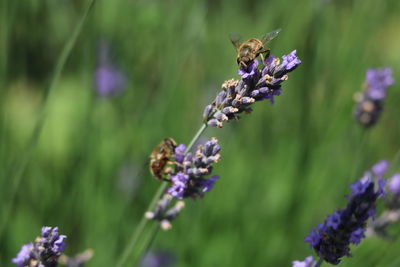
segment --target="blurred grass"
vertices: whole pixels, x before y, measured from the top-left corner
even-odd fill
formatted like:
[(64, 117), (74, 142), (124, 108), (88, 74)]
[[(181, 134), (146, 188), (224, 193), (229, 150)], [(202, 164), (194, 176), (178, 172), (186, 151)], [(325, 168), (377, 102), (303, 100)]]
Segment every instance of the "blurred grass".
[[(22, 244), (34, 239), (42, 225), (58, 226), (68, 237), (67, 255), (92, 247), (96, 255), (87, 266), (113, 266), (158, 185), (144, 169), (143, 175), (134, 178), (140, 185), (131, 196), (122, 191), (120, 170), (127, 165), (137, 170), (142, 169), (152, 148), (164, 137), (170, 136), (182, 143), (187, 143), (200, 125), (203, 107), (213, 99), (223, 81), (236, 76), (235, 53), (227, 37), (229, 32), (238, 32), (247, 37), (259, 36), (276, 28), (284, 29), (277, 39), (271, 42), (272, 54), (281, 56), (296, 48), (303, 64), (292, 74), (276, 104), (258, 103), (251, 115), (229, 124), (222, 129), (209, 129), (205, 135), (218, 137), (222, 145), (222, 159), (214, 171), (222, 177), (214, 189), (202, 201), (190, 201), (170, 232), (159, 233), (154, 248), (170, 251), (176, 255), (179, 266), (289, 266), (292, 260), (301, 259), (313, 253), (303, 241), (305, 235), (335, 209), (344, 206), (349, 184), (361, 176), (363, 171), (380, 159), (392, 159), (400, 147), (398, 118), (400, 93), (397, 85), (390, 88), (383, 115), (378, 125), (366, 133), (352, 120), (353, 94), (360, 89), (367, 67), (392, 66), (395, 78), (399, 76), (398, 63), (400, 59), (398, 30), (400, 3), (394, 0), (380, 1), (365, 0), (351, 1), (255, 1), (251, 2), (222, 0), (216, 1), (136, 1), (121, 0), (98, 2), (86, 25), (54, 93), (49, 100), (49, 115), (19, 188), (11, 219), (0, 243), (0, 266), (8, 266)], [(78, 1), (33, 0), (23, 4), (16, 1), (1, 1), (0, 40), (1, 62), (0, 175), (1, 217), (4, 206), (10, 198), (10, 173), (25, 153), (26, 145), (43, 102), (43, 94), (58, 55), (82, 12), (85, 4)], [(128, 77), (127, 87), (122, 95), (110, 98), (97, 97), (93, 87), (93, 75), (96, 65), (96, 52), (99, 40), (108, 40), (112, 45), (114, 62), (124, 69)], [(397, 266), (398, 241), (390, 243), (371, 237), (353, 250), (354, 257), (344, 260), (342, 266)]]

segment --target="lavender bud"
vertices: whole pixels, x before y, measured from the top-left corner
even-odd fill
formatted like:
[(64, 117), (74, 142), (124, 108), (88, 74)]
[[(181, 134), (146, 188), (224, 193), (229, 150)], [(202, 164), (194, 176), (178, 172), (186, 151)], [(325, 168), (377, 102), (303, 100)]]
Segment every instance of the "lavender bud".
[(292, 267), (312, 267), (316, 266), (317, 262), (313, 260), (313, 258), (314, 257), (310, 256), (305, 259), (306, 260), (299, 262), (301, 261), (293, 261), (292, 263)]
[(228, 117), (223, 113), (219, 111), (217, 111), (214, 116), (218, 121), (224, 121), (228, 120)]
[(391, 177), (389, 182), (388, 185), (389, 190), (395, 195), (398, 196), (400, 196), (400, 174), (398, 173), (396, 174), (395, 174)]
[(239, 111), (239, 109), (229, 106), (227, 107), (226, 107), (221, 111), (225, 114), (235, 113)]
[(208, 121), (207, 124), (208, 126), (222, 128), (223, 125), (221, 124), (223, 123), (216, 119), (212, 119)]
[(212, 114), (213, 112), (213, 106), (211, 105), (207, 105), (204, 110), (203, 113), (203, 118), (207, 120)]

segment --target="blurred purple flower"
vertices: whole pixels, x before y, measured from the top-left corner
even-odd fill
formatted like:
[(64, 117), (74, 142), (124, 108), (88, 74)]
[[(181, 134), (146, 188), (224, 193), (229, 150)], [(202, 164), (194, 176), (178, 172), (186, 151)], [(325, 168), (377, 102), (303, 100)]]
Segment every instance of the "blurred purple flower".
[(382, 111), (383, 107), (383, 101), (386, 96), (386, 89), (394, 84), (394, 80), (392, 76), (392, 68), (384, 68), (382, 69), (368, 69), (366, 73), (366, 86), (363, 92), (356, 94), (356, 104), (354, 112), (354, 116), (357, 121), (365, 127), (369, 127), (375, 124), (378, 120)]
[(367, 93), (369, 98), (373, 100), (382, 100), (385, 98), (386, 94), (386, 89), (394, 84), (394, 80), (392, 76), (392, 69), (390, 68), (384, 68), (382, 69), (368, 69), (366, 73), (366, 81), (368, 86)]
[(111, 61), (110, 48), (109, 44), (102, 42), (100, 46), (98, 54), (98, 58), (99, 58), (95, 73), (95, 88), (97, 93), (101, 96), (105, 97), (118, 95), (122, 92), (126, 85), (127, 80), (125, 74), (115, 65)]
[(53, 267), (57, 266), (58, 260), (64, 250), (66, 244), (65, 241), (66, 235), (60, 235), (58, 231), (58, 227), (46, 227), (42, 227), (42, 231), (41, 236), (35, 239), (34, 243), (30, 243), (22, 246), (20, 251), (15, 258), (11, 259), (13, 263), (20, 267)]
[(174, 257), (169, 253), (165, 252), (149, 252), (145, 254), (142, 258), (139, 266), (142, 267), (171, 267), (175, 265), (174, 263), (175, 261)]
[(314, 260), (312, 256), (310, 256), (305, 259), (306, 260), (299, 262), (301, 261), (293, 261), (292, 263), (292, 267), (313, 267), (315, 266), (317, 262), (315, 261)]
[(400, 174), (398, 173), (396, 174), (394, 174), (390, 179), (388, 185), (389, 190), (395, 195), (399, 196), (400, 194)]
[(389, 162), (387, 160), (384, 160), (380, 161), (374, 165), (373, 164), (372, 171), (372, 172), (376, 177), (381, 178), (382, 178), (387, 170), (388, 170), (389, 166)]

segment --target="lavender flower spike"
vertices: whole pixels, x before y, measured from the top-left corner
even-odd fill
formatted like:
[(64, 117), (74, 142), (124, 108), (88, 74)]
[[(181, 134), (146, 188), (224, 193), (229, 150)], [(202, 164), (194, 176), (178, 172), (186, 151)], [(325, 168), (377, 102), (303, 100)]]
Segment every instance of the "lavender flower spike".
[(64, 250), (66, 244), (64, 240), (67, 237), (64, 235), (60, 235), (58, 231), (58, 227), (42, 227), (42, 231), (41, 235), (35, 239), (34, 243), (30, 243), (22, 246), (20, 251), (15, 258), (12, 259), (12, 263), (13, 263), (20, 267), (53, 267), (57, 266), (58, 260)]
[[(360, 180), (350, 186), (352, 190), (347, 206), (345, 209), (335, 211), (332, 215), (328, 216), (323, 224), (318, 225), (303, 241), (309, 242), (311, 247), (314, 249), (320, 258), (334, 265), (339, 264), (340, 260), (343, 256), (350, 256), (350, 244), (359, 244), (364, 235), (367, 220), (375, 214), (375, 201), (384, 194), (383, 189), (385, 184), (385, 180), (377, 176), (373, 177), (373, 172), (368, 172)], [(375, 191), (375, 183), (373, 178), (378, 181), (378, 187)]]
[(241, 112), (249, 113), (253, 110), (249, 107), (255, 102), (267, 99), (272, 103), (274, 102), (274, 97), (279, 96), (282, 90), (281, 84), (288, 79), (288, 73), (296, 69), (301, 62), (296, 55), (296, 49), (288, 55), (282, 57), (282, 61), (272, 55), (266, 59), (261, 61), (261, 68), (258, 67), (259, 63), (258, 59), (253, 60), (246, 69), (239, 69), (238, 73), (241, 77), (240, 81), (231, 79), (222, 84), (222, 90), (211, 104), (206, 107), (203, 113), (204, 120), (208, 125), (221, 128), (223, 126), (223, 122), (238, 119)]
[(354, 116), (357, 121), (365, 127), (369, 127), (374, 125), (378, 120), (382, 111), (383, 107), (383, 101), (386, 96), (386, 89), (394, 84), (394, 80), (392, 76), (392, 68), (384, 68), (382, 69), (368, 69), (366, 73), (366, 85), (363, 92), (356, 94), (356, 105), (354, 113)]
[[(216, 138), (212, 138), (203, 145), (198, 146), (196, 151), (193, 155), (191, 152), (185, 154), (186, 146), (181, 144), (175, 148), (175, 153), (173, 157), (175, 169), (169, 174), (171, 179), (167, 180), (171, 183), (171, 185), (158, 203), (153, 211), (149, 211), (144, 214), (147, 219), (158, 221), (163, 230), (168, 230), (172, 227), (171, 223), (179, 214), (185, 205), (185, 204), (182, 200), (186, 198), (196, 198), (203, 197), (205, 193), (209, 192), (213, 187), (216, 181), (220, 177), (216, 176), (207, 177), (212, 173), (213, 164), (217, 162), (220, 158), (219, 150), (221, 149)], [(169, 208), (174, 198), (178, 200), (173, 207)]]
[(315, 266), (317, 262), (315, 261), (314, 260), (312, 256), (310, 256), (305, 259), (306, 260), (299, 262), (301, 261), (293, 261), (292, 263), (292, 267), (313, 267)]
[(213, 138), (203, 145), (199, 145), (195, 154), (189, 153), (185, 155), (183, 153), (183, 145), (178, 146), (175, 151), (176, 165), (175, 173), (171, 176), (172, 186), (166, 191), (172, 196), (178, 199), (202, 197), (205, 193), (210, 191), (219, 177), (215, 175), (209, 178), (205, 178), (212, 173), (212, 165), (220, 159), (219, 151), (221, 149), (216, 138)]

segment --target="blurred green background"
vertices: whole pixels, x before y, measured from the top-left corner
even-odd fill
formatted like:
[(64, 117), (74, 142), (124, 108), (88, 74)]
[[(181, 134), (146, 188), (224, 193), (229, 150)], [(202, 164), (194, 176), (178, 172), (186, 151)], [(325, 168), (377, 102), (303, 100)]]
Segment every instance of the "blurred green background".
[[(351, 0), (259, 1), (218, 0), (211, 1), (157, 0), (132, 0), (98, 1), (88, 18), (58, 82), (45, 101), (45, 89), (51, 78), (58, 56), (84, 11), (87, 2), (67, 0), (40, 0), (20, 1), (2, 0), (0, 4), (0, 106), (0, 266), (7, 266), (23, 244), (33, 240), (43, 225), (58, 226), (68, 237), (67, 254), (71, 255), (91, 247), (96, 254), (87, 266), (114, 266), (159, 184), (149, 176), (146, 164), (150, 151), (165, 137), (171, 136), (179, 143), (188, 143), (201, 124), (203, 108), (212, 101), (224, 80), (238, 78), (235, 51), (228, 38), (229, 32), (237, 32), (248, 38), (260, 36), (277, 28), (284, 29), (270, 44), (273, 55), (281, 56), (297, 49), (302, 64), (285, 83), (283, 92), (274, 105), (264, 102), (255, 104), (253, 113), (220, 129), (207, 129), (205, 137), (216, 136), (220, 141), (222, 159), (213, 171), (221, 176), (214, 189), (201, 200), (189, 201), (171, 231), (158, 233), (152, 249), (170, 252), (176, 258), (176, 266), (291, 266), (291, 261), (314, 254), (302, 239), (334, 209), (344, 207), (350, 184), (375, 162), (382, 159), (393, 159), (400, 146), (399, 104), (400, 93), (397, 84), (390, 88), (383, 115), (376, 126), (366, 132), (352, 118), (353, 94), (360, 90), (367, 67), (393, 67), (395, 80), (400, 76), (400, 1)], [(353, 258), (346, 258), (340, 266), (400, 266), (398, 255), (400, 241), (389, 243), (377, 238), (369, 238), (353, 249)], [(126, 88), (117, 95), (104, 97), (96, 92), (94, 81), (101, 43), (108, 43), (110, 50), (109, 59), (126, 77)], [(43, 116), (44, 107), (46, 116), (38, 138), (31, 138), (36, 124)], [(400, 230), (392, 227), (395, 234)]]

